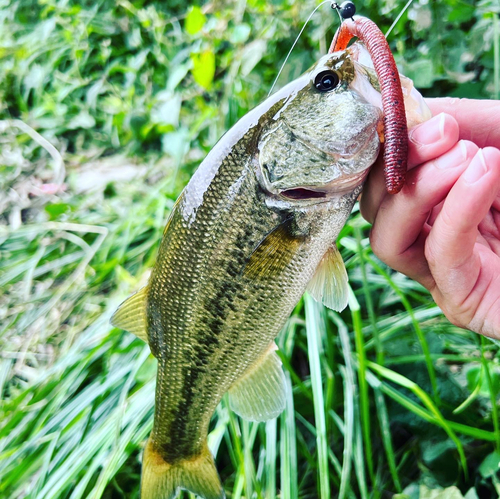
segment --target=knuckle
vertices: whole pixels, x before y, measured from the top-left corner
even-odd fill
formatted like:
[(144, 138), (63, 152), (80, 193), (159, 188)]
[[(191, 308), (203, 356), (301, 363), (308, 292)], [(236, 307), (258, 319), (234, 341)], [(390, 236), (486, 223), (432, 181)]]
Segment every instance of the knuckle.
[(474, 315), (474, 311), (473, 311), (454, 300), (452, 296), (438, 292), (436, 297), (436, 293), (433, 293), (433, 297), (436, 303), (441, 309), (448, 320), (454, 325), (461, 328), (468, 328), (474, 330), (470, 326), (473, 321)]
[(395, 255), (391, 248), (390, 240), (388, 243), (385, 237), (379, 237), (376, 231), (372, 231), (370, 237), (370, 241), (373, 253), (381, 260), (389, 266), (393, 266)]
[(432, 268), (437, 260), (436, 256), (435, 245), (428, 239), (424, 247), (424, 256), (428, 263), (431, 268)]
[(440, 218), (441, 230), (448, 234), (449, 233), (456, 233), (459, 229), (459, 221), (453, 215), (450, 211), (448, 207), (445, 202), (439, 216)]

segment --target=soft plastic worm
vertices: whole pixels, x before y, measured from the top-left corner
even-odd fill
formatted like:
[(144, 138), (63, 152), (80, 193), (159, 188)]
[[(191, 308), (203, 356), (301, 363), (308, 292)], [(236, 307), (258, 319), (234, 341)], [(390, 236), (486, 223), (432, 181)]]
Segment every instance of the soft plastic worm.
[(384, 116), (384, 135), (385, 139), (384, 150), (384, 169), (387, 191), (392, 194), (399, 192), (404, 185), (407, 167), (408, 143), (408, 135), (403, 95), (398, 70), (389, 46), (383, 34), (374, 22), (364, 17), (357, 16), (353, 20), (342, 23), (332, 42), (329, 53), (346, 49), (349, 42), (354, 36), (358, 37), (365, 45), (371, 57), (379, 80)]

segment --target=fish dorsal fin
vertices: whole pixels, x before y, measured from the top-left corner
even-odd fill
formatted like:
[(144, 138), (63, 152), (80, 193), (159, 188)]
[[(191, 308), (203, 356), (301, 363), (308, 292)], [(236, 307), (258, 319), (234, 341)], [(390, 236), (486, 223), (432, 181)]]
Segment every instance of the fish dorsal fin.
[(253, 252), (245, 266), (243, 275), (248, 278), (271, 278), (281, 273), (291, 261), (297, 249), (301, 242), (301, 238), (294, 236), (291, 232), (292, 219), (288, 219), (273, 229), (258, 245)]
[(232, 410), (244, 419), (257, 422), (264, 421), (277, 417), (285, 408), (286, 396), (286, 383), (281, 361), (276, 353), (277, 347), (274, 341), (266, 352), (232, 385), (229, 391), (229, 403)]
[(146, 309), (146, 303), (148, 287), (147, 285), (127, 299), (120, 305), (111, 318), (111, 324), (116, 327), (123, 329), (134, 334), (141, 339), (148, 343)]
[(310, 281), (307, 289), (314, 299), (329, 308), (339, 312), (347, 306), (349, 289), (346, 269), (340, 253), (335, 244), (327, 251), (320, 263), (311, 281)]

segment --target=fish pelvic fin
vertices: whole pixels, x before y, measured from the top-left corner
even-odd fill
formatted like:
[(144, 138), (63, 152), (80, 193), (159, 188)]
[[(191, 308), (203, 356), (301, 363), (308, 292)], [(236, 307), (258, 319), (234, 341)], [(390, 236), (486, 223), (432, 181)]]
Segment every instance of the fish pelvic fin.
[(147, 294), (149, 287), (145, 286), (138, 291), (123, 302), (114, 313), (110, 321), (113, 326), (123, 329), (133, 334), (148, 343), (147, 327), (146, 306)]
[(141, 499), (175, 499), (179, 488), (185, 489), (205, 499), (225, 499), (225, 494), (211, 453), (206, 443), (200, 455), (171, 464), (167, 463), (156, 449), (149, 438), (144, 453), (141, 483)]

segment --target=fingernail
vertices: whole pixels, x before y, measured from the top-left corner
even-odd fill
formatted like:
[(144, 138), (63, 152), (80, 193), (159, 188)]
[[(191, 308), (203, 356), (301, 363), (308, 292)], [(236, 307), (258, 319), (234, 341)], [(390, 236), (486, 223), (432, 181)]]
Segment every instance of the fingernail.
[(440, 113), (440, 114), (414, 128), (411, 132), (410, 139), (415, 143), (422, 145), (428, 145), (436, 142), (442, 139), (444, 137), (445, 113)]
[(464, 180), (468, 183), (472, 184), (476, 182), (480, 179), (488, 172), (488, 168), (481, 148), (476, 154), (467, 169), (463, 175)]
[(463, 165), (463, 164), (477, 149), (474, 144), (468, 141), (460, 140), (455, 147), (445, 154), (441, 156), (434, 161), (434, 164), (437, 168), (442, 169), (452, 168)]

